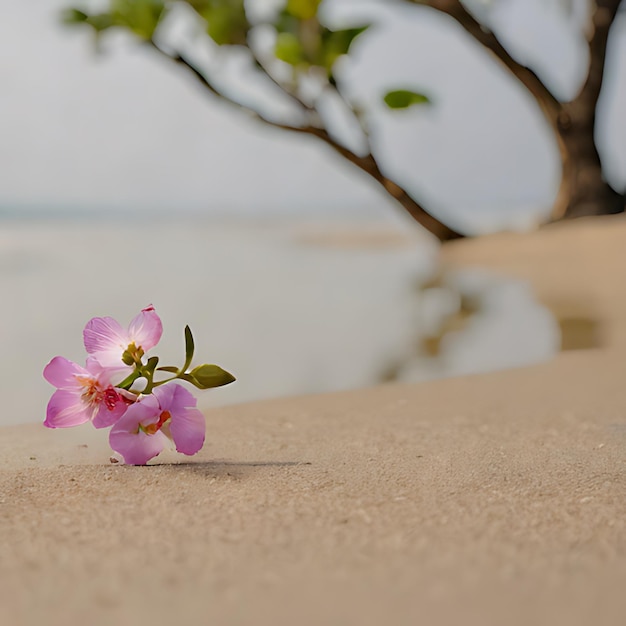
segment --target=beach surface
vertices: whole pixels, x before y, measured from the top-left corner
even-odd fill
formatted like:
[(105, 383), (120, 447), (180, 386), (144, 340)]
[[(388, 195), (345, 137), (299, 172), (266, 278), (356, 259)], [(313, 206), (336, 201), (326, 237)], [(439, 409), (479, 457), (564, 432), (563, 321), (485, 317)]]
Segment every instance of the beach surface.
[[(617, 294), (594, 303), (600, 319), (613, 321), (603, 349), (566, 351), (548, 362), (517, 369), (415, 384), (390, 384), (362, 390), (276, 399), (207, 410), (207, 442), (201, 453), (189, 459), (167, 452), (151, 467), (130, 467), (112, 463), (105, 433), (86, 426), (64, 432), (33, 424), (0, 427), (0, 623), (13, 625), (198, 624), (469, 624), (622, 625), (626, 611), (626, 419), (625, 352), (617, 319), (602, 307), (626, 301), (622, 277), (626, 246), (610, 245), (599, 240), (583, 254), (609, 254), (615, 265), (594, 264), (596, 274), (581, 282), (577, 297), (586, 298), (584, 287), (608, 280)], [(577, 253), (572, 247), (585, 223), (553, 229), (560, 243), (551, 248), (556, 258)], [(526, 263), (545, 279), (547, 260), (526, 254)], [(624, 220), (603, 221), (607, 243), (624, 224)], [(564, 265), (554, 285), (571, 279)], [(527, 237), (528, 245), (547, 234), (549, 229)], [(508, 236), (502, 236), (502, 250), (509, 249)]]

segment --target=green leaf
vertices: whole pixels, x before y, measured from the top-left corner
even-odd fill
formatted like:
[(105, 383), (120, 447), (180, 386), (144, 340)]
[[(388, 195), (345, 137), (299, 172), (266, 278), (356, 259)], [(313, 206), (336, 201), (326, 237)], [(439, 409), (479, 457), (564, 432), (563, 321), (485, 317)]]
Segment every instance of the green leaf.
[(111, 14), (105, 13), (99, 13), (101, 14), (86, 15), (86, 18), (80, 22), (75, 22), (75, 24), (83, 23), (92, 27), (97, 34), (98, 34), (108, 29), (118, 25), (115, 19)]
[(125, 26), (141, 38), (147, 40), (151, 39), (158, 25), (160, 19), (165, 7), (163, 0), (111, 0), (112, 14), (115, 18), (116, 23), (121, 26)]
[(405, 109), (415, 105), (431, 103), (430, 99), (424, 94), (406, 90), (395, 90), (387, 93), (384, 97), (384, 101), (390, 109)]
[(180, 379), (188, 382), (192, 384), (198, 388), (198, 384), (195, 378), (194, 378), (188, 374), (181, 374), (179, 377)]
[(64, 24), (69, 25), (85, 23), (89, 19), (89, 15), (80, 10), (73, 8), (69, 8), (62, 11), (61, 15), (61, 19)]
[(316, 17), (321, 0), (288, 0), (286, 7), (287, 12), (297, 18), (303, 20), (307, 20)]
[(350, 48), (354, 40), (361, 34), (369, 28), (369, 24), (364, 26), (334, 31), (325, 28), (322, 37), (322, 42), (323, 56), (322, 63), (329, 73), (330, 73), (334, 64), (338, 58), (349, 53)]
[(104, 12), (89, 14), (77, 9), (66, 10), (62, 15), (63, 22), (70, 25), (81, 24), (86, 24), (92, 27), (98, 34), (112, 27), (121, 27), (129, 30), (141, 38), (147, 40), (151, 39), (165, 9), (165, 0), (109, 0), (109, 10)]
[(275, 47), (275, 54), (276, 58), (293, 66), (299, 65), (305, 61), (304, 52), (301, 42), (296, 35), (288, 32), (282, 32), (277, 35)]
[(194, 368), (188, 376), (193, 379), (195, 385), (201, 389), (205, 389), (217, 387), (229, 384), (236, 380), (234, 376), (217, 365), (209, 364), (204, 364)]
[(276, 16), (276, 19), (273, 25), (277, 32), (281, 33), (286, 32), (293, 34), (297, 36), (300, 30), (301, 20), (300, 20), (289, 13), (285, 9)]
[(275, 57), (299, 69), (304, 70), (311, 66), (316, 66), (325, 69), (328, 75), (332, 75), (332, 68), (338, 58), (349, 53), (350, 48), (354, 40), (370, 26), (368, 25), (334, 31), (323, 26), (317, 18), (317, 2), (315, 7), (300, 8), (288, 4), (286, 8), (278, 14), (274, 24), (277, 34), (275, 49)]
[(193, 336), (190, 327), (187, 325), (184, 330), (185, 340), (185, 361), (184, 365), (181, 369), (181, 371), (185, 372), (191, 363), (195, 349)]
[(248, 32), (250, 27), (245, 10), (244, 0), (205, 0), (201, 1), (190, 2), (197, 12), (207, 21), (207, 33), (217, 45), (246, 45)]
[(148, 371), (153, 373), (157, 366), (158, 365), (159, 357), (155, 356), (148, 358), (146, 365), (145, 364), (144, 369)]

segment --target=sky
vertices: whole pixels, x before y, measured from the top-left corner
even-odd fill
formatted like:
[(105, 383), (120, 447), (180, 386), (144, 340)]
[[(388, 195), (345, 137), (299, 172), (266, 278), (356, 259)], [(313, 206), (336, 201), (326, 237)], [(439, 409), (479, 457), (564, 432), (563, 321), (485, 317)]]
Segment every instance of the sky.
[[(59, 0), (5, 0), (0, 29), (0, 210), (179, 210), (243, 216), (333, 214), (383, 216), (393, 204), (373, 183), (312, 138), (306, 140), (262, 126), (209, 97), (179, 68), (171, 67), (126, 37), (112, 37), (102, 54), (95, 54), (89, 32), (62, 28), (57, 15), (66, 2)], [(332, 24), (342, 25), (374, 19), (376, 25), (354, 45), (354, 58), (341, 69), (350, 94), (371, 111), (374, 147), (386, 172), (421, 198), (442, 218), (475, 231), (527, 226), (549, 207), (558, 183), (559, 165), (555, 146), (532, 99), (448, 18), (431, 10), (387, 2), (326, 0), (325, 15)], [(516, 57), (533, 65), (561, 96), (575, 94), (586, 60), (584, 47), (575, 30), (580, 18), (576, 12), (566, 19), (549, 0), (510, 0), (497, 3), (489, 18)], [(611, 182), (626, 188), (626, 16), (622, 15), (611, 40), (609, 70), (599, 116), (598, 141)], [(433, 106), (392, 113), (384, 110), (380, 94), (397, 87), (415, 87), (431, 95)]]

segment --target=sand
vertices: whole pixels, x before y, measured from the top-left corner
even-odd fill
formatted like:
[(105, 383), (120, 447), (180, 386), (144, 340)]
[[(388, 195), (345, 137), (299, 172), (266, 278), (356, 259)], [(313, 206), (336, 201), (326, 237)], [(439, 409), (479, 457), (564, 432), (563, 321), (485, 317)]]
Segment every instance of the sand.
[(599, 218), (589, 218), (554, 224), (529, 235), (510, 233), (487, 236), (477, 240), (462, 240), (451, 242), (442, 248), (440, 256), (442, 264), (454, 268), (480, 267), (513, 278), (530, 282), (536, 296), (561, 319), (596, 321), (597, 343), (606, 346), (626, 346), (626, 216), (620, 215)]
[(157, 466), (138, 468), (112, 464), (105, 434), (90, 428), (50, 431), (39, 425), (5, 426), (0, 432), (0, 625), (194, 624), (393, 624), (622, 625), (626, 611), (626, 389), (624, 378), (625, 351), (618, 342), (603, 349), (562, 353), (550, 362), (526, 368), (411, 385), (390, 384), (359, 391), (295, 397), (207, 410), (208, 442), (202, 452), (185, 463), (175, 454), (166, 455)]

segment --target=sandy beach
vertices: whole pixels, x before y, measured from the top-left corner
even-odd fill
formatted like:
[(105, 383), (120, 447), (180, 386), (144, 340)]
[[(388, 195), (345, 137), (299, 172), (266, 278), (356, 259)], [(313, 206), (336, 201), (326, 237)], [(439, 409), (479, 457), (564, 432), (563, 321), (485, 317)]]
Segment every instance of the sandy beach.
[(565, 351), (550, 361), (527, 367), (415, 384), (386, 384), (367, 389), (254, 402), (206, 410), (208, 441), (201, 453), (189, 460), (167, 453), (152, 468), (112, 465), (105, 435), (89, 427), (50, 432), (37, 423), (0, 427), (0, 623), (13, 625), (198, 624), (462, 624), (621, 625), (626, 611), (626, 404), (624, 332), (624, 276), (626, 223), (622, 217), (560, 225), (512, 242), (510, 234), (443, 249), (445, 262), (464, 264), (488, 258), (495, 272), (510, 268), (511, 258), (523, 258), (524, 272), (548, 306), (551, 293), (566, 292), (573, 304), (588, 302), (601, 325), (604, 341), (602, 349)]

